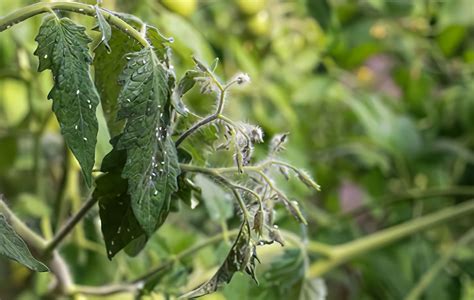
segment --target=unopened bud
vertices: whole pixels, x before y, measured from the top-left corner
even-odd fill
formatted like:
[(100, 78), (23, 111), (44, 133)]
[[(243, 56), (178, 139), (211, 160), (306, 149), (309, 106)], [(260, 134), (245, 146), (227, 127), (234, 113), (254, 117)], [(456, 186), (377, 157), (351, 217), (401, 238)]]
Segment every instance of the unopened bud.
[(250, 82), (250, 78), (248, 74), (246, 73), (242, 73), (238, 75), (237, 74), (236, 80), (237, 84), (242, 85), (246, 83), (249, 83)]

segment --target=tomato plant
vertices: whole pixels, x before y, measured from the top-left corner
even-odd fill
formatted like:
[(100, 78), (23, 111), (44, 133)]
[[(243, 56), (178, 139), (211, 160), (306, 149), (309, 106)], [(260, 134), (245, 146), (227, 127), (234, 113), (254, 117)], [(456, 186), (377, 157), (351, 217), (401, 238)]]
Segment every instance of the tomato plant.
[[(458, 201), (439, 210), (421, 215), (417, 207), (400, 215), (414, 214), (413, 219), (372, 232), (343, 243), (338, 232), (345, 217), (359, 214), (360, 207), (330, 218), (312, 203), (305, 204), (301, 195), (319, 195), (321, 190), (312, 175), (321, 175), (330, 192), (324, 195), (330, 201), (335, 167), (318, 161), (304, 162), (320, 137), (332, 140), (321, 131), (366, 131), (366, 138), (335, 148), (333, 155), (356, 155), (356, 164), (377, 166), (359, 180), (374, 180), (376, 187), (402, 190), (401, 200), (450, 195), (471, 195), (470, 188), (455, 187), (441, 190), (424, 190), (430, 180), (423, 172), (425, 161), (420, 158), (425, 142), (419, 128), (432, 120), (419, 99), (434, 79), (421, 71), (419, 63), (411, 70), (398, 68), (393, 76), (411, 102), (410, 112), (423, 118), (416, 124), (412, 115), (403, 116), (372, 98), (351, 102), (348, 95), (356, 79), (364, 89), (378, 83), (376, 67), (361, 64), (362, 60), (389, 47), (381, 42), (397, 33), (388, 20), (359, 25), (354, 29), (368, 33), (364, 40), (328, 38), (325, 30), (350, 23), (356, 15), (350, 3), (339, 7), (337, 21), (324, 14), (332, 8), (326, 0), (304, 3), (318, 23), (293, 16), (292, 6), (270, 1), (239, 1), (219, 5), (237, 6), (251, 35), (241, 43), (231, 34), (219, 34), (219, 25), (232, 32), (227, 20), (216, 21), (216, 32), (205, 37), (221, 43), (222, 54), (238, 61), (244, 71), (228, 75), (229, 65), (212, 56), (213, 48), (203, 43), (203, 37), (185, 18), (197, 13), (197, 1), (159, 1), (175, 15), (153, 1), (135, 7), (142, 17), (110, 9), (100, 2), (95, 5), (76, 2), (39, 2), (9, 13), (0, 19), (2, 70), (16, 59), (18, 72), (0, 74), (1, 83), (11, 100), (17, 84), (27, 86), (25, 95), (15, 94), (16, 103), (3, 103), (1, 112), (9, 126), (0, 128), (0, 168), (6, 179), (0, 178), (0, 254), (28, 268), (8, 263), (7, 280), (22, 282), (24, 290), (49, 298), (106, 296), (194, 298), (218, 292), (215, 297), (248, 297), (258, 299), (323, 299), (338, 287), (325, 284), (322, 276), (365, 254), (447, 222), (458, 222), (459, 228), (468, 227), (406, 296), (411, 300), (419, 296), (442, 267), (474, 239), (468, 217), (474, 213), (474, 200)], [(449, 26), (435, 39), (441, 49), (432, 56), (442, 62), (439, 56), (456, 57), (463, 48), (463, 39), (467, 34), (462, 26)], [(349, 117), (338, 118), (339, 108), (330, 103), (319, 105), (321, 116), (309, 107), (297, 112), (285, 97), (298, 104), (312, 102), (316, 93), (337, 101)], [(238, 102), (240, 92), (252, 99), (251, 112), (259, 122), (237, 121), (233, 116), (246, 105)], [(25, 21), (43, 14), (43, 19), (32, 34), (10, 36), (24, 29)], [(470, 160), (469, 151), (440, 142), (433, 145), (444, 151), (455, 151)], [(404, 14), (405, 7), (374, 2), (376, 7)], [(420, 21), (405, 26), (426, 35), (428, 25)], [(363, 194), (353, 183), (345, 183), (340, 193)], [(4, 296), (0, 284), (0, 297), (15, 298), (24, 292), (8, 289)], [(221, 18), (211, 8), (195, 19)], [(371, 270), (390, 264), (375, 256)], [(467, 168), (463, 160), (456, 160), (453, 169), (458, 173)], [(402, 174), (382, 183), (380, 174)], [(336, 75), (348, 80), (347, 87), (332, 80)], [(347, 120), (360, 119), (357, 127), (346, 126)], [(314, 238), (307, 233), (322, 230), (324, 237)], [(410, 169), (417, 161), (418, 172), (411, 178)], [(156, 19), (151, 18), (149, 8), (160, 11)], [(306, 146), (296, 152), (292, 140)], [(12, 182), (22, 182), (21, 189), (12, 188)], [(27, 38), (35, 41), (35, 49), (30, 49)], [(422, 191), (409, 189), (412, 181)], [(354, 76), (340, 67), (353, 68)], [(193, 57), (183, 45), (191, 45)], [(34, 159), (24, 159), (30, 150)], [(164, 35), (174, 30), (176, 37)], [(327, 72), (327, 77), (312, 75)]]

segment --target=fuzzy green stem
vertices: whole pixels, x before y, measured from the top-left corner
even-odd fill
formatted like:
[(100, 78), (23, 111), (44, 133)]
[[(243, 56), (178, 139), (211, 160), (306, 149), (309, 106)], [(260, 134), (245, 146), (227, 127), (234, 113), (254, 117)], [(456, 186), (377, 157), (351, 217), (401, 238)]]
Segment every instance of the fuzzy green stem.
[(332, 246), (330, 253), (330, 258), (317, 261), (310, 266), (309, 273), (310, 277), (317, 277), (350, 260), (355, 257), (373, 250), (381, 248), (386, 245), (426, 229), (474, 213), (474, 199), (454, 206), (446, 208), (438, 212), (433, 213), (381, 231), (345, 244), (337, 246)]
[[(77, 13), (94, 17), (96, 14), (95, 6), (74, 2), (40, 2), (22, 8), (4, 17), (0, 18), (0, 33), (14, 25), (32, 17), (44, 13), (49, 13), (54, 10), (59, 10)], [(140, 33), (127, 23), (112, 13), (102, 10), (101, 12), (106, 20), (117, 28), (136, 40), (145, 47), (150, 47), (149, 43)]]

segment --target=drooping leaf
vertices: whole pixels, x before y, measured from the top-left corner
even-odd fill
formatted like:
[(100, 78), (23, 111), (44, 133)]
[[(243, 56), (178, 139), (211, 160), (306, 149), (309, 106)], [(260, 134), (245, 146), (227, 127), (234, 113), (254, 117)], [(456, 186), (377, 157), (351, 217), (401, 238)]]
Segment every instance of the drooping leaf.
[(101, 42), (102, 42), (109, 53), (111, 52), (111, 48), (109, 44), (109, 40), (110, 40), (112, 35), (112, 31), (111, 27), (107, 21), (105, 19), (100, 8), (96, 5), (95, 7), (97, 20), (98, 20), (98, 26), (100, 31), (102, 35)]
[(144, 231), (149, 237), (162, 223), (169, 213), (171, 194), (178, 189), (177, 177), (180, 173), (176, 149), (170, 135), (170, 116), (172, 107), (170, 101), (171, 92), (169, 85), (171, 74), (157, 57), (152, 48), (147, 47), (139, 51), (128, 55), (129, 61), (120, 79), (123, 86), (118, 99), (120, 108), (118, 114), (118, 119), (126, 119), (126, 124), (117, 144), (117, 150), (126, 150), (127, 156), (122, 175), (128, 182), (128, 193), (131, 197), (131, 201), (134, 214)]
[(211, 279), (194, 290), (180, 297), (182, 299), (196, 298), (215, 292), (220, 287), (230, 282), (234, 274), (239, 271), (245, 271), (255, 279), (255, 262), (256, 256), (255, 251), (255, 247), (251, 241), (250, 224), (246, 221), (244, 221), (240, 229), (240, 231), (227, 257), (224, 262), (213, 277)]
[(110, 260), (117, 253), (137, 238), (144, 236), (144, 232), (133, 214), (131, 203), (131, 198), (128, 192), (128, 181), (120, 176), (126, 160), (126, 154), (124, 150), (120, 151), (114, 149), (104, 158), (101, 169), (105, 174), (96, 179), (96, 187), (93, 193), (93, 198), (97, 199), (99, 204), (99, 211), (101, 222), (101, 227), (104, 238), (107, 254)]
[(182, 115), (186, 117), (188, 110), (182, 100), (183, 95), (191, 89), (195, 84), (194, 78), (200, 74), (198, 71), (192, 70), (188, 70), (179, 81), (176, 87), (173, 92), (172, 99), (172, 103), (176, 111)]
[(130, 39), (126, 34), (117, 29), (113, 29), (110, 44), (111, 52), (108, 51), (104, 44), (95, 49), (94, 66), (94, 73), (95, 84), (101, 99), (101, 102), (109, 132), (112, 137), (118, 135), (121, 131), (125, 123), (124, 120), (117, 120), (116, 116), (118, 109), (117, 99), (120, 91), (119, 81), (119, 77), (127, 63), (126, 56), (130, 51), (139, 51), (140, 45), (134, 39)]
[(97, 138), (98, 124), (96, 116), (96, 108), (99, 103), (99, 97), (89, 72), (89, 68), (92, 61), (88, 46), (91, 40), (85, 33), (85, 28), (76, 24), (68, 18), (61, 18), (51, 17), (44, 20), (36, 39), (38, 46), (35, 53), (39, 58), (39, 72), (49, 68), (53, 72), (54, 85), (48, 96), (53, 102), (53, 108), (61, 128), (65, 141), (81, 165), (86, 183), (90, 186), (92, 182), (92, 171), (95, 159), (95, 149)]
[(200, 197), (204, 203), (211, 219), (215, 221), (220, 222), (224, 221), (233, 216), (233, 203), (231, 198), (229, 194), (224, 190), (216, 183), (204, 175), (198, 173), (194, 178), (194, 182), (201, 190), (201, 195)]
[(18, 262), (35, 271), (42, 272), (49, 271), (47, 267), (42, 263), (35, 259), (31, 254), (25, 242), (21, 238), (8, 223), (4, 215), (0, 214), (0, 254)]

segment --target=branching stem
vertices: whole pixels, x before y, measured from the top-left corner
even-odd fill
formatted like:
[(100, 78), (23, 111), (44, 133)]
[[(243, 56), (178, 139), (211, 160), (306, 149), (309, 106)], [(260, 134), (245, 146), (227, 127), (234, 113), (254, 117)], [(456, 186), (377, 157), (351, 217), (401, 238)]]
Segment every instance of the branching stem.
[[(1, 32), (17, 24), (34, 16), (44, 13), (49, 13), (55, 10), (67, 11), (95, 17), (96, 15), (96, 11), (94, 6), (76, 2), (40, 2), (22, 8), (4, 17), (0, 18), (0, 32)], [(101, 10), (104, 17), (108, 22), (139, 42), (139, 43), (145, 47), (149, 47), (150, 45), (148, 41), (137, 30), (111, 12), (105, 10)]]

